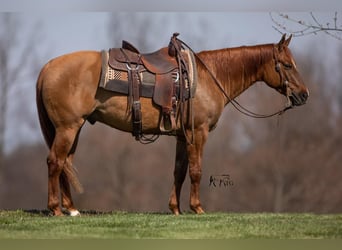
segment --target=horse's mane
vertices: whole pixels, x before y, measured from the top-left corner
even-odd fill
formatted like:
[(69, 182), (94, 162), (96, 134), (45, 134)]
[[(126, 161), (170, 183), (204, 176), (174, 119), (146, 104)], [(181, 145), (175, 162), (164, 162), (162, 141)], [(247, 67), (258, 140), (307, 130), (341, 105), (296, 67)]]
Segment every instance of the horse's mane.
[(258, 68), (265, 63), (274, 58), (273, 57), (273, 44), (266, 44), (264, 45), (246, 46), (207, 51), (203, 51), (198, 54), (206, 63), (209, 68), (215, 69), (215, 77), (221, 82), (225, 82), (229, 84), (233, 84), (244, 83), (249, 82), (247, 78), (253, 76), (258, 72)]

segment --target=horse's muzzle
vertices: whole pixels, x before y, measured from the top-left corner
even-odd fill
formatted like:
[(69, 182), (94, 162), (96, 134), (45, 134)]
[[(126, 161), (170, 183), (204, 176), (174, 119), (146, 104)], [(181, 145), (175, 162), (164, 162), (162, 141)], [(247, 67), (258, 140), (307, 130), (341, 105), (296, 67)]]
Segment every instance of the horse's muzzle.
[(307, 90), (299, 93), (292, 92), (290, 96), (289, 95), (289, 99), (290, 99), (293, 106), (299, 106), (305, 104), (309, 96), (309, 92)]

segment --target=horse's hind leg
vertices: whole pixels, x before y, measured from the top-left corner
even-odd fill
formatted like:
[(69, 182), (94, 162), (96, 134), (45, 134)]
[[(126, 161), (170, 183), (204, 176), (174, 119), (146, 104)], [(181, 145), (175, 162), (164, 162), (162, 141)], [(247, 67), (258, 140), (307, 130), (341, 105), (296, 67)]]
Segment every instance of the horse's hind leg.
[[(60, 183), (61, 193), (62, 206), (68, 214), (72, 216), (76, 216), (80, 215), (79, 211), (75, 208), (72, 198), (70, 185), (68, 176), (65, 171), (62, 171), (60, 176), (59, 179)], [(73, 168), (72, 166), (72, 162), (73, 154), (72, 154), (67, 157), (66, 162), (65, 164), (69, 164), (68, 168)]]
[[(66, 173), (62, 172), (67, 163), (68, 164), (67, 159), (79, 129), (67, 128), (69, 129), (57, 129), (55, 137), (47, 160), (48, 166), (48, 208), (52, 211), (54, 215), (62, 215), (62, 211), (60, 205), (60, 195), (61, 193), (60, 186), (61, 182), (63, 187), (62, 197), (70, 197), (71, 206), (73, 206), (71, 198), (69, 182), (65, 182), (66, 178), (62, 176)], [(59, 181), (62, 180), (62, 182)]]
[[(79, 211), (75, 208), (72, 198), (70, 186), (70, 180), (71, 176), (68, 177), (68, 175), (65, 170), (69, 168), (69, 171), (73, 171), (73, 158), (77, 145), (79, 136), (80, 128), (76, 136), (71, 150), (68, 155), (66, 160), (65, 167), (60, 176), (60, 185), (61, 191), (62, 207), (65, 208), (67, 213), (72, 216), (76, 216), (80, 215)], [(82, 188), (80, 184), (78, 182), (73, 184), (77, 186), (76, 191), (82, 192)], [(78, 187), (79, 190), (77, 190)]]
[(184, 181), (187, 172), (188, 166), (188, 157), (186, 147), (186, 141), (184, 137), (177, 137), (176, 155), (176, 159), (174, 173), (174, 184), (172, 188), (171, 195), (169, 201), (169, 207), (173, 214), (177, 215), (181, 213), (180, 206), (180, 196), (182, 185)]

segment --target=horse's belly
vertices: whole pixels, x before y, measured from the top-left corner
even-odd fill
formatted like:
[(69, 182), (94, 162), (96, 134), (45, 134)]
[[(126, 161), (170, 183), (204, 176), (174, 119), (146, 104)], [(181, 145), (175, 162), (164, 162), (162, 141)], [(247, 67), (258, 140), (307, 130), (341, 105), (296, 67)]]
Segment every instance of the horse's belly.
[[(128, 105), (127, 98), (126, 96), (113, 96), (105, 101), (100, 103), (93, 114), (91, 116), (92, 121), (98, 121), (120, 130), (128, 132), (132, 132), (132, 114), (131, 109)], [(159, 128), (160, 112), (159, 108), (152, 104), (152, 100), (147, 98), (140, 98), (141, 103), (142, 121), (142, 128), (144, 133), (159, 133)]]

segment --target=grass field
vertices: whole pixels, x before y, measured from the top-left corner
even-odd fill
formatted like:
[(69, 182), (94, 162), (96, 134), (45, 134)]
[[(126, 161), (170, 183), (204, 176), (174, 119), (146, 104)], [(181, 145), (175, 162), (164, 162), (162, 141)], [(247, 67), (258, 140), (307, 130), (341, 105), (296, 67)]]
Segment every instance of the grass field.
[(259, 213), (248, 214), (244, 213), (210, 213), (202, 215), (186, 214), (179, 216), (174, 216), (169, 214), (116, 212), (110, 213), (98, 213), (86, 212), (80, 217), (54, 217), (48, 216), (46, 211), (28, 211), (19, 210), (15, 211), (0, 211), (0, 239), (95, 239), (170, 239), (317, 239), (342, 239), (342, 215), (289, 214)]

